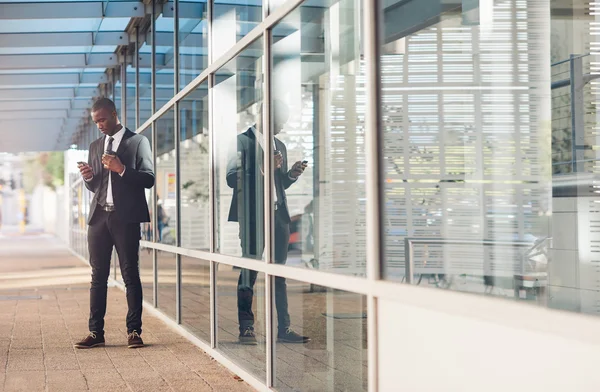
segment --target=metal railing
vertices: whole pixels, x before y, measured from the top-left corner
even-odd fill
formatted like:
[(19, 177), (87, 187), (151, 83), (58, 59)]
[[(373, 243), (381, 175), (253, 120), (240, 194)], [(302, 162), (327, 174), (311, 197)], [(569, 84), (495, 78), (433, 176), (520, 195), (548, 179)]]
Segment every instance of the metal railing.
[(534, 242), (520, 241), (501, 241), (485, 239), (481, 240), (443, 239), (445, 238), (431, 238), (405, 237), (405, 270), (406, 282), (410, 284), (414, 284), (414, 273), (415, 269), (414, 264), (414, 244), (441, 245), (481, 245), (486, 246), (491, 245), (507, 247), (515, 247), (524, 248), (529, 247), (531, 252), (535, 251), (547, 241), (552, 239), (550, 237), (546, 237), (539, 239)]

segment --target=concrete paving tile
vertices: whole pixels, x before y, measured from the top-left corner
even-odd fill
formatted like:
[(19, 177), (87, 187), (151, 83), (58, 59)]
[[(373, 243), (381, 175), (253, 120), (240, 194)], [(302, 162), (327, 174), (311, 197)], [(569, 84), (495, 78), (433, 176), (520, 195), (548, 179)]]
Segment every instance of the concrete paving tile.
[(156, 370), (150, 369), (144, 368), (146, 369), (135, 370), (131, 369), (125, 370), (119, 370), (121, 375), (122, 379), (129, 383), (133, 381), (141, 381), (153, 379), (154, 380), (163, 380), (163, 379)]
[(13, 339), (11, 345), (11, 349), (42, 349), (42, 341), (41, 337), (39, 338), (17, 338)]
[(134, 382), (128, 382), (129, 387), (135, 392), (171, 392), (173, 391), (166, 381), (159, 379), (141, 379)]
[(30, 392), (44, 391), (45, 387), (45, 373), (42, 371), (18, 371), (16, 372), (7, 372), (5, 378), (5, 392), (15, 392), (19, 391)]
[(66, 392), (77, 391), (87, 391), (87, 383), (81, 372), (77, 371), (49, 371), (46, 378), (48, 391), (62, 391)]
[(124, 384), (124, 385), (116, 387), (112, 385), (108, 385), (99, 387), (95, 388), (97, 387), (92, 388), (88, 386), (89, 388), (89, 392), (122, 392), (125, 390), (129, 390), (126, 384)]
[(121, 377), (119, 373), (114, 369), (82, 369), (82, 373), (87, 382), (88, 387), (91, 389), (97, 389), (119, 387), (121, 391), (127, 389), (126, 383)]
[(44, 370), (43, 354), (41, 350), (29, 349), (11, 349), (9, 352), (7, 371), (25, 371)]
[(81, 369), (87, 369), (91, 368), (96, 369), (114, 369), (114, 366), (111, 360), (107, 358), (103, 358), (99, 357), (100, 358), (86, 357), (78, 357), (78, 361)]
[(168, 384), (174, 391), (181, 392), (204, 392), (213, 391), (212, 387), (201, 379), (197, 381), (189, 380), (168, 380)]
[(129, 371), (133, 370), (136, 371), (152, 370), (153, 368), (140, 356), (135, 357), (119, 357), (111, 359), (114, 365), (118, 370), (125, 369)]
[(44, 360), (47, 370), (78, 370), (80, 369), (76, 354), (74, 353), (73, 349), (47, 349), (44, 356)]

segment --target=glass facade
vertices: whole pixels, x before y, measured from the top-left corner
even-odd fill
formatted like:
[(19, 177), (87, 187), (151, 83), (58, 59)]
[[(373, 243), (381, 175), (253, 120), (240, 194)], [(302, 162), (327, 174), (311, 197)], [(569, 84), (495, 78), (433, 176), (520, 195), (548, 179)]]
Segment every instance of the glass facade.
[[(503, 298), (516, 302), (589, 314), (600, 314), (597, 257), (598, 151), (596, 20), (587, 3), (510, 0), (466, 1), (286, 0), (217, 1), (155, 2), (153, 23), (131, 27), (139, 30), (134, 64), (127, 64), (125, 82), (114, 69), (106, 93), (124, 106), (128, 126), (149, 138), (155, 157), (156, 186), (147, 192), (152, 223), (141, 225), (140, 265), (145, 301), (196, 337), (231, 368), (277, 390), (376, 391), (377, 354), (382, 347), (374, 332), (379, 299), (397, 300), (409, 284), (426, 293), (448, 290)], [(86, 224), (90, 196), (76, 173), (71, 173), (71, 247), (87, 259)], [(76, 144), (86, 147), (98, 134), (89, 123)]]

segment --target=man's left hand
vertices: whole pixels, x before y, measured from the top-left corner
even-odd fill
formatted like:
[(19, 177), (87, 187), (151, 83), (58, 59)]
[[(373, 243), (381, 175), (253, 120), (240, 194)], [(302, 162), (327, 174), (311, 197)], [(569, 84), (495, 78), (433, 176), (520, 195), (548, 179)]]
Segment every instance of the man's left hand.
[(303, 173), (307, 166), (306, 164), (305, 164), (301, 161), (297, 161), (292, 167), (290, 171), (290, 176), (293, 178), (297, 178)]
[(114, 155), (111, 155), (103, 154), (102, 159), (102, 163), (105, 169), (107, 169), (118, 174), (122, 173), (125, 169), (124, 165), (121, 162), (118, 156)]

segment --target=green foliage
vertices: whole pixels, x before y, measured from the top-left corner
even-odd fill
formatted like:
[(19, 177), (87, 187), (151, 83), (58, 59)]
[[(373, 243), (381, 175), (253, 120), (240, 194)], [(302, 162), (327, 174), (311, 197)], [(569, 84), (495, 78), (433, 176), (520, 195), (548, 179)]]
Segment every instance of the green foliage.
[(23, 169), (23, 186), (26, 193), (31, 193), (35, 187), (40, 183), (53, 189), (64, 184), (64, 152), (58, 151), (56, 152), (44, 152), (31, 155), (25, 159)]

